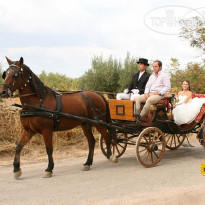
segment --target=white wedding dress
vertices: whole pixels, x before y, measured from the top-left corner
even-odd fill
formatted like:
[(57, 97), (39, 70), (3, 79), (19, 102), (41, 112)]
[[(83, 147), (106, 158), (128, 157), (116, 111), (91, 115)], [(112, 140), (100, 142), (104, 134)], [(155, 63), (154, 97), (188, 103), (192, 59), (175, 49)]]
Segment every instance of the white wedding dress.
[[(176, 103), (181, 105), (177, 105), (176, 108), (173, 109), (174, 121), (175, 123), (179, 125), (184, 124), (188, 124), (194, 120), (199, 113), (202, 106), (205, 102), (205, 98), (200, 98), (196, 97), (192, 99), (190, 99), (187, 103), (183, 103), (187, 96), (185, 95), (179, 95), (179, 101), (180, 102)], [(180, 104), (181, 103), (183, 104)]]

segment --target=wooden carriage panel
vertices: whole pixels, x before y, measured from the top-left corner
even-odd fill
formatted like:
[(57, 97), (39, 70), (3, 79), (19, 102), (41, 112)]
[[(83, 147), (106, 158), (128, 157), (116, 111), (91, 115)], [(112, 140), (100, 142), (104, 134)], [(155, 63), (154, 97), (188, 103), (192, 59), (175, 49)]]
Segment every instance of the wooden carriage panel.
[(131, 100), (121, 100), (109, 99), (109, 107), (110, 111), (111, 119), (122, 120), (135, 121), (134, 114), (134, 102)]

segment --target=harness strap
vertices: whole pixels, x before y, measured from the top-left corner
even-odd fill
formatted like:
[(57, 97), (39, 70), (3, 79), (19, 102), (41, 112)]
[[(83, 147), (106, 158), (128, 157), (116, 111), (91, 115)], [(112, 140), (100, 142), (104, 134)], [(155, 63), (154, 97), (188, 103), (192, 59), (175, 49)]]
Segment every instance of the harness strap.
[[(91, 109), (93, 114), (93, 116), (95, 120), (99, 120), (99, 118), (107, 114), (105, 113), (103, 113), (96, 109), (92, 102), (85, 93), (81, 92), (80, 93)], [(95, 113), (95, 111), (99, 113), (97, 116)]]
[[(20, 110), (19, 113), (21, 117), (35, 116), (39, 116), (47, 118), (50, 118), (54, 120), (54, 128), (53, 128), (55, 132), (57, 130), (60, 123), (60, 115), (57, 113), (62, 112), (62, 108), (63, 108), (61, 100), (61, 94), (60, 94), (55, 91), (54, 90), (55, 99), (56, 97), (56, 102), (57, 106), (56, 113), (52, 112), (45, 111), (29, 110)], [(18, 107), (20, 106), (16, 104), (13, 106), (18, 106)], [(41, 108), (41, 106), (38, 107)]]
[[(57, 108), (57, 112), (62, 112), (62, 108), (63, 108), (61, 100), (61, 94), (55, 91), (54, 92), (56, 100)], [(58, 114), (56, 118), (54, 118), (54, 131), (56, 131), (60, 123), (60, 117)]]

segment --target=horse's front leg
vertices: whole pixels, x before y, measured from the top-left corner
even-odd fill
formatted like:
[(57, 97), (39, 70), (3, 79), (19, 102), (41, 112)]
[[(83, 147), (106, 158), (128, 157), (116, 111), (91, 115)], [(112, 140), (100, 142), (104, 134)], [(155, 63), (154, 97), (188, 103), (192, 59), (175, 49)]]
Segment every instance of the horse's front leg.
[(84, 171), (88, 171), (93, 162), (94, 149), (95, 145), (95, 139), (92, 132), (92, 125), (88, 123), (86, 124), (81, 126), (86, 137), (88, 142), (89, 150), (88, 157), (86, 163), (83, 165), (82, 170)]
[(53, 136), (51, 131), (49, 130), (50, 131), (46, 130), (48, 131), (44, 131), (43, 135), (46, 148), (46, 150), (48, 157), (48, 166), (44, 173), (43, 177), (46, 178), (48, 178), (52, 176), (54, 166), (53, 155), (53, 141), (52, 136)]
[(22, 174), (22, 172), (20, 168), (20, 155), (21, 151), (25, 144), (27, 144), (27, 142), (31, 139), (34, 134), (33, 132), (29, 131), (23, 130), (22, 135), (20, 141), (17, 146), (16, 149), (15, 156), (13, 164), (14, 168), (14, 175), (15, 179), (18, 179)]

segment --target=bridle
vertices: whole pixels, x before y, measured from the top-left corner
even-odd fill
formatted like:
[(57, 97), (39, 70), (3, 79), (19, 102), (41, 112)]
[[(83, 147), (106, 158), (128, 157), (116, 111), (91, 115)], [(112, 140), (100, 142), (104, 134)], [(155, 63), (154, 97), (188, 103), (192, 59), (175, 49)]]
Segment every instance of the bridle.
[[(5, 85), (8, 89), (8, 93), (9, 97), (12, 97), (13, 96), (13, 92), (12, 89), (16, 84), (18, 80), (20, 75), (21, 75), (22, 78), (23, 74), (23, 68), (20, 67), (14, 64), (11, 64), (8, 69), (5, 71), (3, 73), (2, 78), (5, 79), (7, 70), (10, 70), (13, 68), (14, 68), (14, 73), (13, 71), (12, 79), (14, 79), (14, 83), (13, 81), (12, 85), (9, 85), (6, 83), (5, 82), (1, 83), (1, 85)], [(20, 88), (20, 90), (24, 90), (22, 89), (27, 86), (26, 82), (25, 84)], [(25, 81), (29, 83), (31, 78), (30, 76), (27, 81)], [(15, 68), (17, 68), (21, 71), (19, 71)], [(33, 96), (33, 93), (32, 94)]]

